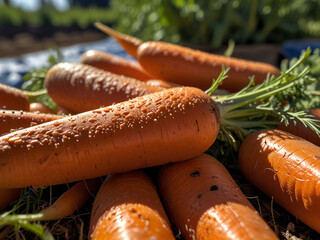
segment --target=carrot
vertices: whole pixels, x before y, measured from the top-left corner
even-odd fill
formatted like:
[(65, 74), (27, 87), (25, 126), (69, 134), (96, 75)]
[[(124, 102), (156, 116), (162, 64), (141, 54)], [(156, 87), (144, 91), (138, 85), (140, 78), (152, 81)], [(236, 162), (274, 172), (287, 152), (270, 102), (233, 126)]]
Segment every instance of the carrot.
[(254, 75), (256, 83), (261, 83), (266, 77), (268, 73), (276, 75), (280, 75), (280, 70), (272, 65), (264, 63), (251, 61), (211, 54), (169, 43), (148, 41), (144, 43), (140, 40), (116, 31), (100, 23), (96, 23), (96, 27), (113, 37), (119, 42), (130, 55), (137, 59), (142, 66), (153, 78), (160, 79), (180, 84), (180, 85), (197, 87), (203, 90), (207, 89), (212, 85), (212, 80), (217, 78), (221, 70), (221, 66), (230, 67), (229, 77), (221, 86), (221, 88), (232, 92), (239, 91), (249, 83), (249, 77)]
[(190, 160), (179, 163), (171, 164), (162, 167), (159, 172), (158, 179), (158, 184), (160, 196), (169, 215), (172, 220), (173, 224), (177, 226), (185, 239), (277, 239), (276, 235), (267, 225), (241, 191), (227, 170), (221, 163), (211, 156), (207, 154), (203, 154)]
[(108, 71), (116, 74), (123, 75), (144, 81), (152, 78), (142, 67), (141, 67), (139, 63), (122, 58), (118, 56), (103, 52), (93, 50), (89, 50), (82, 55), (81, 59), (81, 63), (93, 66), (94, 67)]
[(24, 94), (23, 91), (17, 88), (6, 85), (0, 83), (0, 109), (19, 110), (28, 111), (29, 109), (29, 102), (27, 98)]
[(43, 104), (39, 102), (33, 102), (35, 103), (31, 103), (29, 109), (30, 112), (47, 113), (52, 114), (54, 113), (50, 108)]
[[(290, 124), (286, 126), (284, 122), (281, 123), (278, 128), (281, 130), (288, 132), (292, 134), (300, 137), (307, 140), (312, 143), (318, 146), (320, 146), (320, 138), (317, 134), (316, 132), (315, 132), (311, 129), (300, 122), (297, 122), (289, 121)], [(308, 112), (308, 113), (315, 117), (316, 120), (320, 120), (320, 109), (313, 109)]]
[(17, 187), (51, 185), (98, 177), (110, 174), (128, 171), (135, 169), (160, 165), (170, 162), (175, 162), (184, 160), (200, 154), (206, 150), (212, 145), (218, 134), (220, 124), (219, 111), (215, 102), (206, 94), (199, 89), (187, 87), (183, 88), (173, 88), (140, 97), (108, 107), (60, 119), (9, 134), (0, 138), (0, 188), (13, 188)]
[(126, 173), (110, 176), (101, 187), (95, 199), (92, 210), (90, 223), (89, 238), (96, 239), (174, 239), (170, 224), (162, 205), (155, 187), (151, 180), (147, 175), (140, 171)]
[(44, 83), (50, 97), (61, 107), (71, 112), (76, 113), (92, 110), (101, 107), (128, 100), (135, 97), (162, 90), (164, 88), (150, 86), (145, 83), (135, 79), (111, 73), (88, 65), (72, 63), (61, 63), (52, 67), (48, 72)]
[(143, 68), (151, 75), (155, 78), (177, 83), (181, 85), (197, 87), (204, 90), (208, 89), (212, 85), (212, 80), (217, 78), (223, 66), (230, 68), (229, 77), (222, 83), (221, 88), (232, 92), (239, 91), (249, 83), (249, 77), (254, 75), (256, 84), (262, 83), (268, 73), (278, 76), (280, 73), (279, 69), (269, 64), (216, 55), (207, 53), (168, 43), (162, 42), (154, 42), (150, 41), (144, 43), (139, 46), (137, 54), (137, 59)]
[(151, 79), (146, 81), (146, 84), (153, 86), (167, 88), (176, 87), (180, 86), (180, 85), (166, 81), (162, 80), (155, 79)]
[(58, 119), (62, 118), (62, 116), (50, 114), (45, 114), (26, 112), (22, 111), (6, 110), (0, 110), (0, 136), (4, 134), (6, 134), (19, 129), (28, 127)]
[(1, 210), (8, 206), (9, 204), (18, 199), (21, 194), (22, 190), (23, 189), (18, 188), (14, 188), (12, 189), (0, 189), (0, 210)]
[(303, 139), (281, 130), (261, 130), (250, 135), (243, 141), (239, 153), (239, 163), (242, 173), (251, 183), (273, 199), (276, 202), (307, 225), (320, 233), (320, 184), (320, 164), (319, 160), (320, 152), (320, 148), (313, 144)]
[(139, 39), (131, 36), (129, 35), (123, 34), (110, 28), (102, 23), (96, 22), (95, 25), (97, 28), (115, 38), (120, 45), (125, 49), (125, 51), (133, 57), (136, 58), (137, 48), (142, 44), (142, 40)]

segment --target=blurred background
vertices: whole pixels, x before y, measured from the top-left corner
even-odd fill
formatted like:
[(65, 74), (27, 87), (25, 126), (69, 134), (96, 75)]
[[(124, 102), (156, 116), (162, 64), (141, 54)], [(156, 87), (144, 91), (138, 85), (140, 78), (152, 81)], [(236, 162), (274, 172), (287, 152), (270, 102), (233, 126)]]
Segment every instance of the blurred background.
[[(61, 47), (79, 43), (92, 42), (107, 38), (107, 36), (93, 27), (94, 21), (100, 21), (120, 31), (140, 38), (144, 40), (156, 40), (177, 43), (211, 52), (223, 53), (227, 46), (234, 43), (236, 47), (232, 56), (255, 60), (259, 60), (277, 65), (279, 61), (279, 54), (289, 58), (293, 51), (300, 54), (300, 49), (309, 44), (319, 46), (320, 30), (320, 0), (200, 0), (61, 0), (0, 0), (0, 58), (9, 57), (17, 57), (27, 53), (47, 49), (54, 46)], [(293, 48), (288, 50), (283, 47), (284, 42), (288, 43), (285, 48)], [(294, 40), (294, 49), (292, 44), (289, 40)]]

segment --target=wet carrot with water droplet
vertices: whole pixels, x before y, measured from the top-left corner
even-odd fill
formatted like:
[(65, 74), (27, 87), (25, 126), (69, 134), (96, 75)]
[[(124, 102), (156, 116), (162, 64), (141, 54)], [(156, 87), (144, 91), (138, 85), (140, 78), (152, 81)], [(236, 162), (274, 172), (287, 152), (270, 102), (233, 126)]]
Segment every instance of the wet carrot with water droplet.
[(170, 223), (166, 215), (155, 187), (150, 178), (145, 173), (138, 171), (128, 173), (115, 175), (106, 179), (106, 180), (99, 190), (94, 202), (91, 215), (89, 237), (96, 240), (101, 239), (175, 239), (170, 228)]
[(320, 233), (320, 148), (317, 146), (303, 139), (281, 130), (261, 130), (250, 135), (244, 140), (240, 148), (239, 155), (239, 162), (240, 168), (244, 176), (255, 186), (270, 197), (289, 212), (310, 227)]
[(0, 109), (11, 110), (19, 110), (28, 111), (29, 109), (29, 102), (27, 98), (24, 94), (23, 91), (17, 88), (13, 87), (3, 84), (0, 83)]
[(111, 54), (103, 52), (93, 50), (89, 50), (82, 55), (81, 59), (81, 63), (85, 64), (117, 74), (122, 75), (144, 81), (152, 78), (140, 65), (138, 62), (125, 59), (116, 55)]
[(203, 154), (192, 159), (179, 163), (169, 164), (161, 168), (158, 177), (158, 184), (160, 196), (164, 203), (164, 207), (168, 212), (173, 224), (177, 226), (185, 239), (251, 239), (278, 239), (274, 232), (273, 232), (259, 215), (238, 187), (227, 170), (221, 163), (211, 156), (206, 154)]
[(9, 134), (0, 138), (0, 188), (12, 188), (17, 187), (51, 185), (75, 181), (148, 167), (160, 165), (170, 162), (182, 161), (200, 154), (208, 149), (216, 139), (220, 126), (220, 118), (218, 106), (209, 96), (199, 89), (186, 87), (173, 88), (150, 94), (101, 109), (95, 110), (53, 121)]
[(50, 114), (46, 114), (29, 112), (20, 111), (8, 110), (0, 110), (0, 136), (4, 134), (8, 134), (12, 131), (20, 130), (20, 129), (28, 127), (62, 118), (62, 116)]
[(44, 83), (50, 97), (60, 106), (68, 111), (75, 113), (84, 112), (127, 100), (150, 93), (163, 90), (161, 87), (155, 87), (148, 85), (144, 82), (131, 78), (111, 73), (88, 65), (73, 63), (61, 63), (52, 67), (48, 72)]

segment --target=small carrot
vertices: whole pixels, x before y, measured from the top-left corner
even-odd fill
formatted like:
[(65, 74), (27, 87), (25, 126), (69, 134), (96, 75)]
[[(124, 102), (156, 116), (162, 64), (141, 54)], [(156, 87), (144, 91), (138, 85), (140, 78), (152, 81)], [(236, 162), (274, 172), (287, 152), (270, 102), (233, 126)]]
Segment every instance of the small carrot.
[(94, 67), (120, 75), (122, 75), (144, 81), (152, 78), (140, 65), (139, 63), (132, 61), (126, 59), (115, 55), (99, 51), (89, 50), (82, 55), (81, 59), (81, 63), (93, 66)]
[(170, 228), (170, 223), (166, 215), (155, 187), (151, 180), (147, 175), (140, 171), (136, 171), (127, 173), (109, 176), (101, 187), (95, 199), (92, 210), (90, 224), (89, 237), (96, 240), (101, 239), (175, 239)]
[(13, 188), (11, 189), (0, 189), (0, 210), (4, 209), (6, 207), (11, 203), (19, 198), (20, 194), (21, 196), (22, 189), (18, 188)]
[(281, 130), (261, 130), (250, 135), (244, 140), (240, 148), (239, 155), (239, 162), (240, 168), (243, 174), (251, 183), (273, 199), (276, 202), (307, 225), (320, 233), (320, 173), (320, 164), (319, 160), (320, 152), (320, 148), (313, 144), (303, 139)]
[(262, 83), (268, 74), (269, 73), (277, 76), (280, 75), (280, 71), (275, 67), (266, 63), (256, 62), (211, 54), (172, 44), (163, 42), (150, 42), (152, 41), (143, 43), (139, 46), (137, 54), (137, 59), (143, 68), (151, 75), (155, 78), (173, 82), (181, 85), (197, 87), (204, 90), (208, 89), (211, 85), (213, 80), (217, 78), (223, 65), (230, 68), (227, 79), (222, 83), (221, 88), (232, 92), (239, 91), (249, 83), (249, 77), (254, 76), (257, 84)]
[(169, 215), (172, 220), (173, 224), (177, 226), (185, 239), (278, 239), (274, 232), (267, 225), (247, 199), (236, 184), (227, 170), (221, 163), (211, 156), (205, 153), (190, 160), (179, 163), (169, 164), (161, 168), (158, 177), (158, 184), (160, 196)]
[(183, 88), (173, 88), (140, 97), (104, 108), (87, 112), (53, 121), (11, 133), (0, 138), (0, 188), (12, 188), (17, 187), (51, 185), (92, 178), (142, 168), (160, 165), (175, 161), (181, 161), (200, 154), (206, 150), (212, 145), (218, 134), (220, 124), (219, 111), (215, 102), (206, 94), (199, 89), (187, 87)]
[(29, 111), (32, 112), (45, 113), (54, 114), (53, 110), (48, 107), (45, 105), (39, 102), (35, 102), (30, 104)]
[(139, 39), (129, 35), (123, 34), (117, 31), (116, 31), (109, 27), (99, 22), (96, 22), (95, 25), (97, 28), (104, 32), (108, 34), (117, 40), (120, 45), (124, 48), (126, 52), (135, 58), (136, 58), (137, 48), (142, 44), (142, 40)]
[[(300, 122), (297, 122), (289, 121), (289, 125), (285, 125), (284, 121), (280, 124), (278, 128), (281, 130), (288, 132), (292, 134), (300, 137), (318, 146), (320, 146), (320, 138), (317, 134), (316, 132), (315, 132), (310, 128), (306, 126)], [(309, 115), (310, 114), (315, 117), (316, 120), (320, 121), (320, 109), (313, 109), (309, 111)]]
[(61, 63), (52, 67), (48, 72), (44, 83), (50, 97), (61, 107), (71, 112), (76, 113), (92, 110), (101, 107), (106, 106), (150, 93), (163, 90), (163, 88), (150, 86), (143, 82), (135, 79), (111, 73), (88, 65), (72, 63)]
[(0, 109), (13, 110), (19, 110), (28, 111), (29, 109), (29, 102), (26, 96), (24, 95), (23, 91), (17, 88), (13, 87), (3, 84), (0, 83)]
[(20, 129), (28, 127), (47, 122), (54, 120), (60, 119), (63, 117), (62, 116), (50, 114), (44, 114), (28, 112), (21, 111), (7, 110), (0, 110), (0, 136), (4, 134), (8, 134), (12, 131), (20, 130)]

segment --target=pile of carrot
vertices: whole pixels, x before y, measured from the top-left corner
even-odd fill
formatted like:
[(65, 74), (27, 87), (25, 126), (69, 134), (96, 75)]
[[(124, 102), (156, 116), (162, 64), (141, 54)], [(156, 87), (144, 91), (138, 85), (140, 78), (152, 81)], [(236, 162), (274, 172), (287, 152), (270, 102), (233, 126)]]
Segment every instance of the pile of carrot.
[[(205, 153), (216, 141), (222, 121), (220, 107), (205, 91), (219, 75), (222, 66), (230, 68), (228, 77), (220, 87), (226, 91), (237, 92), (248, 84), (251, 76), (255, 76), (256, 84), (261, 83), (269, 75), (280, 76), (280, 70), (271, 65), (215, 55), (163, 42), (144, 42), (131, 36), (119, 33), (101, 24), (96, 25), (116, 39), (137, 61), (129, 61), (113, 55), (91, 50), (82, 55), (81, 63), (61, 63), (52, 67), (47, 74), (44, 83), (47, 92), (57, 105), (71, 114), (65, 116), (56, 114), (49, 108), (38, 103), (30, 103), (22, 91), (8, 86), (0, 86), (0, 209), (10, 209), (26, 188), (33, 188), (78, 182), (50, 206), (33, 215), (0, 215), (0, 232), (3, 222), (40, 221), (66, 218), (88, 203), (92, 209), (90, 222), (83, 223), (89, 228), (88, 239), (175, 239), (174, 234), (180, 233), (184, 239), (280, 239), (279, 234), (275, 232), (248, 200), (233, 177), (219, 161)], [(239, 154), (239, 166), (244, 177), (298, 219), (320, 234), (320, 144), (319, 137), (310, 129), (300, 131), (291, 126), (279, 125), (280, 130), (263, 130), (250, 134), (242, 143)], [(318, 109), (310, 112), (320, 119)]]

